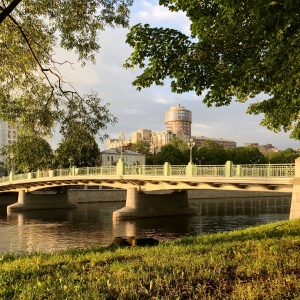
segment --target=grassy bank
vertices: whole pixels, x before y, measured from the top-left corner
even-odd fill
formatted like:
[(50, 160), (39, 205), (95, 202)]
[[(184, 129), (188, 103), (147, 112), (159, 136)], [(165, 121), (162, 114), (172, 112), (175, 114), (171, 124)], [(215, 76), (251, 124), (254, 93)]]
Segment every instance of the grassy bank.
[(79, 250), (73, 250), (51, 254), (40, 254), (15, 256), (7, 255), (0, 257), (0, 299), (185, 299), (300, 299), (300, 220), (274, 223), (244, 230), (186, 238), (170, 242), (166, 242), (154, 247), (116, 248), (102, 247), (97, 249)]

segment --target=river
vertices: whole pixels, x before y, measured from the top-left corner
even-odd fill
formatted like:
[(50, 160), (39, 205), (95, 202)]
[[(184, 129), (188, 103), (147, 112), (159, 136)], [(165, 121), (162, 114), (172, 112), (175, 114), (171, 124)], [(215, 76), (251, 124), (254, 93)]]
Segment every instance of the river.
[(161, 241), (185, 236), (233, 230), (268, 223), (279, 220), (288, 220), (290, 207), (291, 197), (277, 197), (245, 198), (226, 199), (190, 200), (191, 204), (198, 207), (199, 214), (195, 216), (179, 216), (150, 218), (116, 221), (112, 221), (112, 212), (125, 206), (125, 202), (86, 203), (78, 205), (77, 209), (47, 210), (35, 210), (7, 215), (6, 208), (0, 207), (0, 234), (1, 238), (0, 249), (0, 254), (15, 253), (51, 252), (73, 248), (86, 248), (96, 246), (106, 246), (112, 243), (114, 236), (144, 236), (153, 237)]

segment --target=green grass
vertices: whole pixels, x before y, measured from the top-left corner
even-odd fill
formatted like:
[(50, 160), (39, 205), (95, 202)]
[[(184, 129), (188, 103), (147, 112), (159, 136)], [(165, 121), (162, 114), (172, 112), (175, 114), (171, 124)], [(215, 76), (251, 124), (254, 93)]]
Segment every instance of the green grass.
[(228, 232), (190, 237), (162, 243), (158, 246), (153, 247), (117, 248), (103, 247), (84, 250), (72, 250), (51, 254), (15, 255), (5, 255), (0, 258), (0, 299), (161, 299), (284, 299), (300, 299), (300, 220), (279, 222), (238, 231)]

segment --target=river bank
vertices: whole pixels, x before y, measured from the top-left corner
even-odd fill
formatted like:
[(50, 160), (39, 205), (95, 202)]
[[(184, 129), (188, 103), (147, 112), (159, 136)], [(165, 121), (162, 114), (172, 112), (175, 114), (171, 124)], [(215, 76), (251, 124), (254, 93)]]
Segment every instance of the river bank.
[(0, 299), (204, 299), (299, 299), (300, 295), (300, 220), (293, 221), (283, 221), (246, 229), (215, 234), (206, 234), (163, 242), (154, 247), (141, 247), (119, 248), (104, 247), (82, 250), (72, 250), (50, 254), (16, 255), (5, 255), (1, 257), (0, 268)]

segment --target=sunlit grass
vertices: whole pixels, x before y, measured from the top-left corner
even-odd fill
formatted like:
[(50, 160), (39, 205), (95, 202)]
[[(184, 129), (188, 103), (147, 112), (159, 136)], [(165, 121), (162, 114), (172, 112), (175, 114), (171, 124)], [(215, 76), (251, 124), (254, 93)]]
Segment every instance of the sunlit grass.
[(0, 299), (240, 299), (300, 299), (300, 220), (294, 221), (284, 221), (242, 230), (215, 234), (199, 235), (162, 243), (158, 246), (153, 247), (115, 248), (105, 247), (82, 250), (72, 250), (50, 254), (16, 255), (5, 255), (0, 258)]

